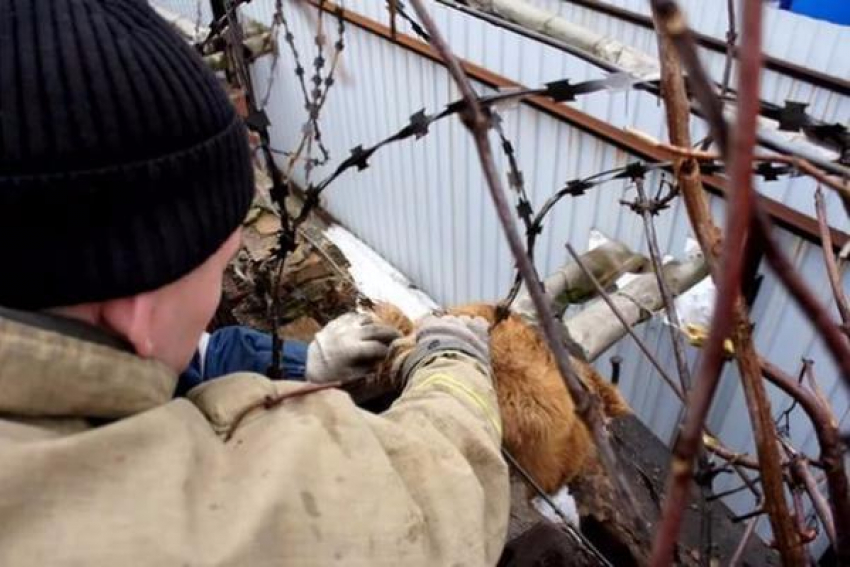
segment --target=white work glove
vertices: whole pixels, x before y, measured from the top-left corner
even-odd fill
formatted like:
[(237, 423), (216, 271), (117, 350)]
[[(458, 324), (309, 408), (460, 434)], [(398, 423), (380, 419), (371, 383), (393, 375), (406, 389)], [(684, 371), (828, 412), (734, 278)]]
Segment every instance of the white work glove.
[(375, 368), (388, 354), (390, 344), (402, 335), (395, 328), (374, 322), (370, 315), (356, 313), (348, 313), (332, 321), (318, 333), (308, 347), (305, 376), (308, 381), (316, 383), (323, 383), (335, 381), (345, 381), (371, 373)]
[(455, 316), (448, 315), (438, 316), (428, 315), (419, 324), (416, 336), (416, 345), (401, 364), (400, 373), (401, 383), (405, 384), (411, 373), (422, 363), (443, 352), (461, 352), (474, 358), (485, 366), (490, 367), (489, 326), (487, 321), (481, 317)]

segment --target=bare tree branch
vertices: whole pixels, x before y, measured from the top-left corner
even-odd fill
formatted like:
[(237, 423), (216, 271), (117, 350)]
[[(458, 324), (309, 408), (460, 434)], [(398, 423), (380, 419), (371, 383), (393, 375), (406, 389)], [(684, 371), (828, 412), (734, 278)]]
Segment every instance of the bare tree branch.
[(839, 327), (835, 323), (830, 315), (803, 281), (792, 264), (782, 252), (772, 236), (770, 222), (762, 211), (758, 210), (753, 220), (753, 229), (758, 232), (763, 241), (764, 255), (776, 275), (783, 283), (799, 306), (808, 317), (823, 339), (839, 369), (839, 374), (849, 388), (850, 386), (850, 343)]
[(652, 211), (650, 209), (650, 204), (645, 192), (642, 178), (635, 179), (635, 185), (640, 204), (640, 209), (651, 259), (665, 311), (670, 324), (668, 328), (676, 362), (680, 382), (683, 392), (687, 392), (691, 386), (691, 376), (684, 350), (683, 340), (679, 331), (681, 324), (673, 300), (672, 294), (663, 275), (662, 257), (658, 243)]
[[(752, 159), (756, 162), (781, 163), (789, 165), (801, 173), (807, 174), (819, 182), (835, 190), (845, 204), (850, 200), (850, 181), (829, 176), (806, 159), (796, 156), (780, 154), (755, 154)], [(691, 158), (702, 161), (713, 161), (721, 158), (721, 156), (713, 152), (675, 145), (660, 143), (656, 143), (657, 147), (685, 158)]]
[(734, 567), (738, 565), (749, 541), (754, 533), (757, 524), (760, 519), (756, 517), (749, 520), (739, 543), (729, 562), (729, 567)]
[(816, 214), (822, 243), (822, 250), (828, 277), (839, 313), (842, 320), (844, 333), (850, 338), (850, 305), (844, 293), (838, 266), (833, 251), (833, 244), (827, 220), (823, 194), (819, 186), (815, 193)]
[[(830, 408), (825, 405), (817, 394), (803, 388), (796, 380), (768, 361), (761, 359), (760, 364), (765, 376), (775, 385), (797, 401), (810, 418), (819, 442), (821, 452), (820, 459), (826, 478), (834, 520), (834, 528), (837, 554), (840, 561), (847, 562), (850, 558), (850, 487), (845, 462), (845, 449), (836, 420)], [(814, 380), (813, 376), (809, 374), (809, 381)]]
[[(584, 261), (576, 252), (569, 242), (566, 246), (575, 263), (579, 267), (595, 288), (601, 299), (605, 303), (621, 324), (623, 329), (635, 342), (638, 347), (659, 373), (663, 380), (682, 403), (686, 402), (684, 393), (667, 373), (648, 347), (634, 331), (633, 326), (637, 321), (630, 321), (610, 295), (604, 288)], [(707, 427), (705, 433), (710, 441), (706, 441), (705, 445), (707, 449), (728, 462), (744, 482), (746, 487), (750, 489), (753, 494), (760, 498), (761, 494), (741, 468), (747, 468), (760, 471), (759, 463), (747, 455), (736, 453), (723, 445), (720, 441)], [(585, 309), (577, 318), (585, 316), (589, 309)], [(569, 325), (575, 318), (567, 322)], [(580, 346), (586, 347), (579, 341)], [(681, 291), (681, 284), (677, 289)], [(612, 357), (612, 364), (616, 361)], [(631, 284), (639, 283), (636, 281)]]
[(797, 457), (792, 459), (790, 469), (792, 476), (804, 487), (823, 526), (828, 538), (833, 546), (837, 547), (835, 528), (832, 513), (829, 505), (823, 495), (820, 491), (814, 478), (810, 471), (804, 458)]
[(728, 24), (726, 36), (726, 49), (724, 67), (722, 78), (720, 95), (721, 101), (726, 94), (728, 90), (734, 58), (735, 49), (737, 38), (735, 4), (734, 0), (727, 0), (727, 14)]
[[(723, 343), (731, 335), (738, 355), (738, 365), (750, 415), (762, 470), (762, 482), (765, 492), (765, 507), (770, 519), (780, 553), (789, 564), (801, 564), (803, 560), (797, 532), (792, 522), (784, 496), (782, 472), (775, 431), (752, 340), (751, 330), (740, 294), (747, 237), (756, 202), (751, 180), (759, 101), (759, 78), (761, 63), (761, 3), (745, 2), (743, 18), (744, 33), (739, 66), (739, 104), (734, 140), (730, 140), (720, 101), (698, 58), (693, 37), (675, 0), (653, 0), (652, 5), (656, 26), (660, 30), (659, 49), (670, 51), (664, 37), (675, 45), (687, 67), (693, 90), (712, 129), (712, 133), (728, 163), (731, 192), (728, 210), (727, 233), (722, 252), (723, 271), (713, 270), (718, 289), (710, 333), (694, 388), (691, 392), (683, 426), (674, 446), (670, 480), (651, 560), (653, 565), (667, 565), (671, 560), (688, 492), (695, 459), (700, 450), (702, 426), (712, 402), (723, 363)], [(691, 220), (706, 255), (716, 254), (717, 243), (707, 239), (717, 236), (706, 205), (688, 207), (689, 213), (706, 214)], [(685, 97), (668, 105), (668, 118), (676, 108), (675, 124), (688, 120), (686, 95), (683, 85), (664, 92), (668, 102), (674, 94)], [(665, 87), (676, 80), (668, 69), (661, 77)], [(690, 146), (690, 140), (672, 139), (675, 145)], [(677, 127), (677, 137), (684, 138), (682, 126)], [(669, 64), (672, 57), (669, 53), (661, 60)]]

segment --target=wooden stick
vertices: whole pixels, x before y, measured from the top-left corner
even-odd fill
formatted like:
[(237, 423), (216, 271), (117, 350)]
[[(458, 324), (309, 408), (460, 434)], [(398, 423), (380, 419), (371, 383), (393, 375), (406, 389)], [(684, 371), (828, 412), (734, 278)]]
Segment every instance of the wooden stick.
[[(712, 270), (718, 289), (710, 335), (687, 407), (683, 426), (674, 446), (670, 479), (651, 559), (652, 565), (668, 565), (672, 558), (693, 472), (694, 460), (700, 451), (702, 427), (713, 399), (723, 362), (723, 342), (731, 336), (738, 352), (738, 364), (757, 445), (765, 495), (765, 509), (769, 515), (781, 555), (791, 564), (800, 564), (802, 560), (799, 538), (790, 516), (784, 494), (781, 465), (769, 403), (761, 378), (749, 323), (740, 293), (744, 264), (744, 252), (755, 203), (751, 180), (758, 110), (758, 83), (761, 61), (761, 5), (756, 2), (744, 3), (743, 34), (739, 73), (739, 105), (735, 139), (731, 140), (722, 111), (722, 105), (696, 54), (695, 44), (676, 2), (669, 0), (653, 0), (652, 5), (656, 26), (660, 31), (660, 51), (668, 69), (662, 76), (664, 86), (675, 83), (668, 66), (673, 58), (670, 45), (675, 45), (687, 67), (693, 90), (712, 129), (712, 133), (730, 167), (730, 185), (735, 191), (731, 194), (726, 237), (721, 256), (722, 264), (716, 263), (719, 237), (706, 204), (692, 201), (688, 211), (705, 254), (713, 257)], [(664, 89), (672, 138), (676, 125), (675, 145), (690, 146), (690, 141), (685, 136), (689, 112), (684, 85), (674, 84), (674, 90)]]
[(819, 186), (815, 193), (815, 207), (822, 244), (822, 251), (829, 281), (838, 310), (843, 323), (843, 331), (850, 339), (850, 306), (844, 292), (838, 267), (832, 248), (832, 241), (827, 219), (823, 195)]

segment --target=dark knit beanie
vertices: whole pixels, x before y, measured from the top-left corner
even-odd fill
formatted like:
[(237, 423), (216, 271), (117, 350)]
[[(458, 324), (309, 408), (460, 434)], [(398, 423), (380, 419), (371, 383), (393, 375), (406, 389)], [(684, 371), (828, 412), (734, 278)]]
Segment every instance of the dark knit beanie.
[(158, 288), (183, 276), (211, 256), (243, 220), (253, 195), (253, 175), (245, 128), (216, 79), (195, 52), (142, 0), (0, 0), (0, 306), (31, 310), (122, 297)]

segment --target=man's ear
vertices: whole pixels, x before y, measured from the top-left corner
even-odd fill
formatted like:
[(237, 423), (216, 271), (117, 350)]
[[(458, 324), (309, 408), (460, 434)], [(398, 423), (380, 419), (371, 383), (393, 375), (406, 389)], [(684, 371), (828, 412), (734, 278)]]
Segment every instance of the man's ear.
[(110, 300), (104, 303), (102, 314), (103, 323), (129, 341), (134, 347), (137, 354), (144, 358), (151, 358), (155, 352), (154, 331), (152, 327), (154, 300), (152, 294), (144, 293), (129, 297)]

